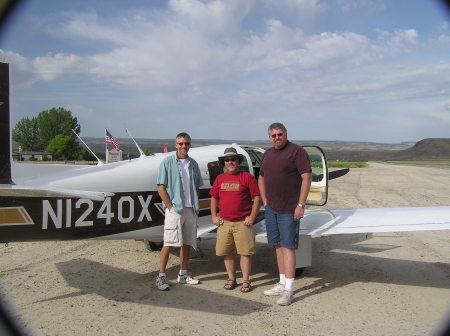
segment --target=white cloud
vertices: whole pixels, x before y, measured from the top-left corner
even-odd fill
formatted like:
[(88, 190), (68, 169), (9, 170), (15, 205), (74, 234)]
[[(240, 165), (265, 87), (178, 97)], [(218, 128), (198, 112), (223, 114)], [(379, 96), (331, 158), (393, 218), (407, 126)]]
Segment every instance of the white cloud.
[(48, 55), (34, 58), (31, 63), (33, 67), (33, 70), (38, 80), (52, 80), (57, 78), (63, 75), (67, 75), (75, 73), (80, 72), (82, 68), (82, 58), (76, 55), (59, 53), (53, 55), (49, 53)]
[(370, 11), (376, 11), (383, 10), (387, 8), (387, 6), (384, 0), (338, 0), (337, 2), (341, 8), (342, 12), (347, 13), (345, 12), (350, 12), (354, 10), (358, 10), (363, 9)]
[(11, 64), (14, 75), (14, 84), (21, 84), (29, 86), (41, 80), (46, 81), (57, 79), (59, 77), (81, 72), (82, 66), (82, 58), (76, 55), (59, 53), (53, 55), (50, 53), (45, 56), (40, 56), (30, 60), (16, 53), (0, 50), (0, 55), (4, 58)]
[(400, 49), (410, 46), (414, 46), (417, 44), (418, 40), (418, 35), (416, 30), (412, 29), (407, 29), (409, 30), (397, 31), (395, 32), (391, 38), (389, 42), (389, 46), (393, 48)]
[[(326, 8), (322, 1), (274, 1), (266, 0), (263, 7), (254, 1), (228, 1), (172, 0), (165, 9), (135, 9), (105, 18), (94, 12), (82, 13), (65, 13), (65, 25), (50, 29), (52, 37), (71, 42), (64, 52), (53, 52), (29, 59), (15, 52), (0, 51), (0, 55), (10, 58), (14, 69), (14, 83), (36, 84), (40, 81), (64, 81), (74, 74), (80, 75), (84, 84), (104, 86), (113, 92), (126, 89), (130, 108), (141, 113), (142, 123), (151, 118), (152, 122), (162, 124), (169, 113), (189, 114), (193, 123), (215, 122), (225, 114), (243, 121), (256, 119), (266, 121), (282, 113), (291, 121), (300, 115), (291, 111), (316, 111), (315, 115), (323, 116), (330, 110), (345, 112), (369, 105), (433, 98), (442, 99), (449, 94), (450, 63), (444, 59), (440, 64), (420, 57), (419, 51), (440, 47), (443, 52), (449, 49), (448, 39), (441, 36), (422, 38), (418, 29), (377, 30), (377, 38), (351, 31), (333, 30), (311, 33), (303, 27), (303, 20), (297, 25), (286, 19), (280, 13), (291, 11), (296, 18), (309, 12), (311, 19)], [(124, 108), (107, 101), (97, 105), (119, 119)], [(83, 117), (88, 117), (90, 111), (71, 103)], [(263, 11), (265, 16), (255, 23), (255, 13)], [(349, 11), (357, 2), (346, 2)], [(154, 111), (164, 111), (163, 118)], [(365, 7), (373, 3), (365, 0)], [(78, 53), (76, 46), (84, 47)], [(444, 110), (436, 110), (438, 116)]]
[(327, 6), (323, 1), (317, 0), (263, 0), (270, 9), (281, 10), (288, 12), (293, 12), (303, 18), (315, 16), (319, 12), (325, 10)]
[(171, 9), (176, 17), (171, 17), (181, 24), (201, 30), (206, 34), (221, 35), (229, 35), (234, 32), (237, 25), (248, 13), (254, 2), (253, 0), (216, 0), (210, 1), (188, 0), (171, 0), (169, 3)]
[[(301, 29), (288, 27), (281, 20), (270, 19), (266, 21), (266, 29), (260, 33), (243, 31), (240, 36), (226, 36), (223, 31), (228, 26), (239, 27), (239, 19), (233, 23), (233, 14), (242, 8), (239, 1), (212, 1), (207, 3), (193, 0), (174, 0), (170, 2), (171, 13), (163, 13), (159, 20), (148, 21), (149, 13), (140, 12), (139, 20), (117, 19), (118, 24), (100, 23), (95, 14), (75, 15), (62, 30), (62, 34), (70, 33), (80, 39), (107, 40), (111, 42), (110, 50), (85, 56), (57, 53), (39, 57), (29, 61), (19, 55), (14, 55), (19, 70), (30, 73), (28, 84), (41, 80), (52, 80), (68, 74), (84, 72), (110, 84), (130, 85), (149, 90), (154, 94), (166, 91), (169, 96), (177, 92), (180, 97), (206, 97), (230, 84), (239, 87), (235, 93), (240, 98), (243, 91), (250, 95), (273, 97), (275, 93), (293, 101), (308, 102), (331, 101), (348, 103), (352, 98), (358, 100), (369, 99), (385, 88), (400, 87), (399, 83), (410, 86), (403, 78), (413, 78), (409, 68), (406, 72), (400, 67), (390, 67), (388, 72), (384, 66), (374, 66), (375, 62), (395, 52), (404, 52), (406, 47), (419, 44), (417, 31), (413, 29), (393, 32), (380, 32), (378, 41), (370, 41), (368, 37), (350, 32), (326, 32), (307, 36)], [(299, 2), (299, 6), (315, 7), (318, 3), (314, 1)], [(203, 28), (206, 24), (217, 27), (213, 31)], [(409, 90), (402, 90), (402, 97)], [(244, 7), (251, 6), (249, 0)], [(127, 29), (119, 28), (122, 23)], [(372, 78), (378, 78), (375, 85)]]
[(445, 21), (440, 24), (439, 29), (442, 33), (448, 33), (450, 29), (450, 23), (449, 21)]

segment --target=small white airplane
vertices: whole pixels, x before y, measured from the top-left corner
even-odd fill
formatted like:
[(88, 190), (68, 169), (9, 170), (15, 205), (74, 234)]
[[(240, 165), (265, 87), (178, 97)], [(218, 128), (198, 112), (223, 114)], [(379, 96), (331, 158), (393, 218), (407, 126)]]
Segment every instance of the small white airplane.
[[(11, 160), (11, 146), (9, 116), (9, 87), (9, 69), (7, 64), (0, 63), (0, 115), (0, 242), (38, 241), (46, 240), (111, 239), (127, 239), (144, 240), (149, 248), (157, 249), (162, 240), (164, 216), (161, 200), (157, 192), (156, 178), (161, 159), (174, 153), (166, 153), (103, 165), (87, 166), (22, 163), (16, 163)], [(300, 270), (311, 265), (311, 235), (432, 230), (450, 230), (450, 206), (440, 207), (315, 210), (308, 210), (301, 222), (299, 247), (296, 267)], [(198, 239), (215, 239), (217, 227), (211, 223), (209, 204), (210, 200), (209, 191), (217, 175), (224, 171), (217, 160), (229, 144), (192, 148), (189, 153), (199, 164), (204, 184), (200, 191), (200, 206)], [(328, 180), (344, 175), (348, 169), (329, 173), (325, 156), (320, 147), (306, 147), (313, 171), (313, 179), (307, 205), (323, 206), (328, 201)], [(241, 165), (241, 169), (249, 172), (257, 178), (264, 149), (256, 147), (231, 144), (245, 159)], [(263, 209), (254, 226), (257, 241), (267, 242)]]

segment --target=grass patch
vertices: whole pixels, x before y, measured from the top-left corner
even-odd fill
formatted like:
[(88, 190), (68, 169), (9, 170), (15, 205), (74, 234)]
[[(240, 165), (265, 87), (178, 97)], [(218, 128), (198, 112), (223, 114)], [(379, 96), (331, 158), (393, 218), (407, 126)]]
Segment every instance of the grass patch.
[(367, 161), (341, 161), (338, 160), (334, 161), (328, 161), (328, 167), (331, 168), (364, 168), (368, 166)]
[(450, 160), (413, 160), (409, 161), (385, 161), (388, 163), (395, 164), (414, 165), (436, 166), (450, 166)]

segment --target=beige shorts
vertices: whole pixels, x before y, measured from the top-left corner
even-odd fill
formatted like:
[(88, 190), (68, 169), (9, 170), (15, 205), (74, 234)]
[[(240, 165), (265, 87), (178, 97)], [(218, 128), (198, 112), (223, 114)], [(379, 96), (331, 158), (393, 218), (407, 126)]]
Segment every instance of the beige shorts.
[(164, 231), (164, 246), (169, 246), (180, 247), (184, 245), (189, 245), (196, 249), (197, 229), (197, 222), (198, 218), (192, 208), (184, 208), (182, 214), (178, 214), (173, 208), (170, 210), (166, 208), (165, 212)]
[(216, 255), (221, 256), (230, 255), (234, 250), (236, 248), (238, 255), (253, 255), (255, 252), (254, 235), (252, 226), (248, 226), (244, 224), (244, 221), (237, 222), (233, 222), (225, 221), (223, 225), (219, 226), (217, 231), (216, 250)]

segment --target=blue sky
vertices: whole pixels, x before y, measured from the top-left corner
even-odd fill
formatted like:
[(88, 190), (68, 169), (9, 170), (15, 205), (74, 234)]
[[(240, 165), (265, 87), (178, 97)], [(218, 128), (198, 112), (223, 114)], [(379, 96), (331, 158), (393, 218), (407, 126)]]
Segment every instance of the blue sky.
[(69, 108), (79, 121), (82, 136), (103, 137), (105, 127), (117, 138), (126, 137), (125, 127), (137, 138), (173, 138), (178, 132), (187, 131), (193, 138), (249, 140), (266, 139), (266, 128), (273, 121), (285, 123), (290, 139), (391, 142), (414, 141), (435, 137), (450, 137), (450, 15), (440, 1), (426, 0), (222, 0), (123, 1), (103, 0), (79, 0), (75, 1), (36, 0), (23, 2), (0, 36), (0, 59), (11, 64), (11, 123), (53, 107)]

